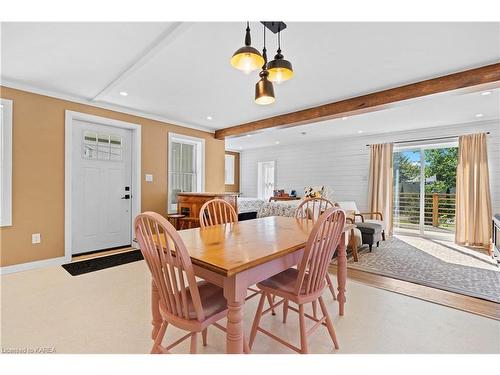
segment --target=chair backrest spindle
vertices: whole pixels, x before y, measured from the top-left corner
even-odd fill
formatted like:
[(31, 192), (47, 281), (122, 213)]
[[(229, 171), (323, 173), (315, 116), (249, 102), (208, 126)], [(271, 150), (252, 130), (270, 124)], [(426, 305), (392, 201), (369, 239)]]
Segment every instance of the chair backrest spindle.
[(224, 200), (216, 198), (207, 202), (201, 207), (199, 216), (200, 224), (201, 228), (220, 224), (233, 223), (238, 223), (238, 217), (235, 210), (231, 204)]
[(330, 208), (334, 207), (334, 204), (326, 198), (319, 197), (305, 198), (302, 203), (298, 206), (295, 212), (295, 217), (299, 219), (311, 219), (315, 221), (320, 217), (323, 212)]

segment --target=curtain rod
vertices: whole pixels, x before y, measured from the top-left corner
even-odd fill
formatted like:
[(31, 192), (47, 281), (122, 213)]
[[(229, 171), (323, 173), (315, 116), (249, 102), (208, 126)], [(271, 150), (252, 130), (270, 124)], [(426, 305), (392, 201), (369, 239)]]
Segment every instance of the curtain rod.
[[(400, 141), (393, 142), (394, 144), (409, 143), (427, 141), (434, 140), (451, 139), (460, 137), (460, 135), (458, 135), (454, 136), (438, 137), (432, 138), (418, 139), (414, 140)], [(485, 134), (489, 135), (490, 133), (491, 132), (486, 132)], [(371, 144), (366, 144), (367, 147), (371, 146), (369, 145)]]

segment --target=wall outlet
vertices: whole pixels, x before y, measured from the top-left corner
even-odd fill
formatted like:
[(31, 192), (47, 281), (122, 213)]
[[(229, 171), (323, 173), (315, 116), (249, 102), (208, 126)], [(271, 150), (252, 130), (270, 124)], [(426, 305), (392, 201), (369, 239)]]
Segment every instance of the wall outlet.
[(34, 233), (36, 234), (32, 234), (32, 244), (37, 244), (41, 243), (41, 234), (39, 233)]
[(152, 182), (153, 180), (153, 175), (151, 174), (145, 174), (145, 181), (148, 182)]

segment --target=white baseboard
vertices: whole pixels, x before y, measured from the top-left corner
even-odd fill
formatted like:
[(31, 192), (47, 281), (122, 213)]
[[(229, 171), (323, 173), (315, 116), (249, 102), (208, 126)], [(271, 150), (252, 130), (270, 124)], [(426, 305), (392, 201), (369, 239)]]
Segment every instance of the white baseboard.
[(51, 266), (61, 265), (70, 262), (64, 256), (62, 257), (54, 258), (24, 263), (8, 266), (0, 267), (0, 275), (3, 275), (18, 272), (39, 268)]

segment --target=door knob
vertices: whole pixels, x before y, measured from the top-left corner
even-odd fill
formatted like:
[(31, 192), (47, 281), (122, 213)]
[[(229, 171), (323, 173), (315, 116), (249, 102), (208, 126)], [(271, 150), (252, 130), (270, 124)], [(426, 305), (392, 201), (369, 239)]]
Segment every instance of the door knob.
[(128, 194), (127, 194), (120, 199), (130, 199), (130, 195)]

